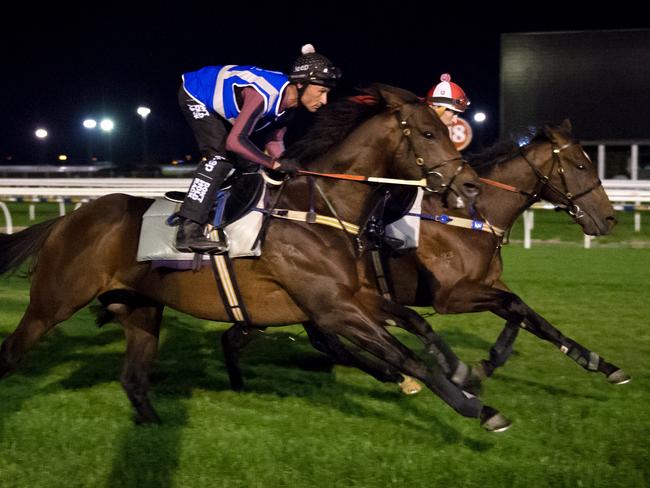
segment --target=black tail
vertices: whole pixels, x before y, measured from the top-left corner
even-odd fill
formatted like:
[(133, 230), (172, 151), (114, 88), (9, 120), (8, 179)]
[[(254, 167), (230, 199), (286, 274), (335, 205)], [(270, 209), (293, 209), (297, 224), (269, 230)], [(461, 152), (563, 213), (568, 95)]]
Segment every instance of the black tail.
[(95, 322), (97, 326), (101, 328), (103, 326), (116, 320), (115, 314), (108, 310), (107, 306), (103, 304), (99, 303), (95, 303), (89, 307), (91, 313), (95, 315)]
[[(10, 272), (15, 272), (26, 259), (32, 256), (36, 256), (45, 241), (60, 218), (55, 218), (29, 227), (15, 234), (0, 234), (0, 275)], [(32, 265), (30, 272), (34, 269)]]

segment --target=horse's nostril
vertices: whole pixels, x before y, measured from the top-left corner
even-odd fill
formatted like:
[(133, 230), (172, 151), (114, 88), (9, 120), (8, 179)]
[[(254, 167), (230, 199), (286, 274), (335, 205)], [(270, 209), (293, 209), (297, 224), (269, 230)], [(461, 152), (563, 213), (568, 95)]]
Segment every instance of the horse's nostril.
[(474, 184), (472, 183), (464, 183), (462, 186), (462, 190), (464, 194), (465, 195), (469, 197), (476, 197), (480, 192), (480, 188)]

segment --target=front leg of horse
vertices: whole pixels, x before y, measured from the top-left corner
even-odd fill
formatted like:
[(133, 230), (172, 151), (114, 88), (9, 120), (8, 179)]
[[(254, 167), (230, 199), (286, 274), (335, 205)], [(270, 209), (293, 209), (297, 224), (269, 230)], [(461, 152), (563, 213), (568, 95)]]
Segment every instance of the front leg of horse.
[(476, 395), (480, 390), (480, 381), (478, 376), (472, 373), (471, 368), (458, 357), (443, 338), (434, 331), (428, 322), (416, 312), (411, 309), (390, 301), (382, 299), (381, 309), (389, 315), (382, 320), (389, 325), (395, 325), (413, 334), (423, 342), (426, 348), (426, 352), (434, 357), (438, 365), (451, 382)]
[(507, 320), (506, 324), (497, 341), (490, 351), (489, 359), (481, 361), (478, 368), (473, 369), (478, 373), (490, 377), (496, 368), (504, 365), (511, 353), (514, 342), (517, 336), (518, 327), (523, 328), (540, 338), (552, 343), (562, 352), (588, 371), (603, 373), (612, 384), (623, 384), (630, 381), (630, 376), (618, 367), (606, 361), (596, 353), (589, 350), (575, 341), (565, 336), (551, 324), (533, 310), (517, 295), (507, 290), (494, 288), (482, 285), (475, 285), (471, 287), (456, 287), (450, 294), (446, 305), (449, 312), (474, 312), (488, 310)]
[[(361, 370), (372, 376), (380, 382), (401, 384), (406, 380), (398, 371), (383, 361), (375, 361), (346, 346), (336, 335), (324, 331), (312, 322), (306, 322), (302, 324), (308, 335), (311, 344), (318, 350), (327, 355), (338, 364), (351, 367), (356, 367)], [(408, 390), (404, 392), (410, 395), (418, 391)]]
[(419, 380), (457, 412), (466, 417), (479, 418), (482, 427), (487, 430), (496, 432), (506, 430), (512, 423), (496, 410), (483, 404), (478, 398), (464, 392), (447, 378), (440, 369), (431, 369), (409, 349), (387, 332), (385, 328), (368, 317), (359, 309), (354, 310), (349, 304), (337, 299), (328, 313), (327, 308), (322, 302), (313, 319), (327, 332), (343, 336), (365, 351), (388, 363), (400, 371)]
[(519, 320), (511, 320), (506, 322), (505, 326), (499, 335), (496, 342), (490, 349), (488, 359), (481, 360), (472, 370), (472, 375), (478, 382), (492, 375), (496, 368), (503, 366), (512, 353), (514, 343), (519, 331)]
[(561, 352), (574, 361), (583, 368), (589, 372), (599, 372), (605, 375), (608, 381), (613, 384), (625, 384), (631, 381), (631, 376), (617, 366), (608, 362), (595, 352), (591, 351), (582, 345), (572, 339), (565, 336), (556, 328), (541, 316), (528, 307), (530, 311), (527, 317), (521, 324), (523, 328), (537, 336), (555, 345)]

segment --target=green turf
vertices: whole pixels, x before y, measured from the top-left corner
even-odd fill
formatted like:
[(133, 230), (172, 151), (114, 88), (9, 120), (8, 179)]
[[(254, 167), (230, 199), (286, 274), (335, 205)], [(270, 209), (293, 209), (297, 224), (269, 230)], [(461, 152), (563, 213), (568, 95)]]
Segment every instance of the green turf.
[[(533, 246), (537, 242), (549, 244), (555, 243), (583, 245), (584, 237), (580, 227), (572, 221), (568, 215), (562, 212), (556, 212), (552, 210), (540, 209), (534, 211), (534, 226), (531, 232), (531, 236), (533, 240)], [(634, 231), (634, 212), (620, 211), (616, 215), (618, 222), (610, 235), (592, 238), (592, 247), (647, 247), (650, 242), (650, 212), (641, 211), (641, 226), (640, 231)], [(522, 218), (519, 218), (513, 227), (511, 234), (512, 243), (520, 244), (523, 240), (524, 235)]]
[[(513, 428), (499, 435), (482, 431), (475, 420), (462, 418), (428, 391), (410, 398), (356, 370), (333, 366), (312, 348), (298, 326), (277, 329), (253, 341), (242, 362), (247, 391), (239, 394), (229, 391), (218, 340), (225, 325), (198, 320), (170, 310), (165, 313), (160, 353), (152, 374), (152, 399), (164, 422), (161, 426), (134, 426), (131, 407), (118, 382), (124, 345), (121, 329), (112, 323), (97, 330), (90, 312), (85, 309), (40, 341), (15, 374), (0, 381), (0, 487), (385, 487), (641, 487), (650, 485), (650, 409), (649, 332), (650, 300), (646, 300), (650, 249), (604, 247), (585, 250), (576, 245), (539, 245), (527, 251), (515, 244), (504, 248), (505, 281), (531, 305), (565, 333), (628, 371), (635, 379), (628, 385), (612, 386), (600, 375), (588, 373), (549, 345), (522, 331), (510, 362), (486, 383), (482, 399), (514, 420)], [(501, 328), (501, 322), (487, 313), (457, 316), (435, 316), (428, 318), (463, 358), (471, 362), (482, 358)], [(16, 276), (0, 279), (0, 339), (12, 331), (28, 301), (28, 283)], [(397, 331), (398, 337), (421, 352), (416, 341)], [(540, 235), (553, 232), (537, 222)]]

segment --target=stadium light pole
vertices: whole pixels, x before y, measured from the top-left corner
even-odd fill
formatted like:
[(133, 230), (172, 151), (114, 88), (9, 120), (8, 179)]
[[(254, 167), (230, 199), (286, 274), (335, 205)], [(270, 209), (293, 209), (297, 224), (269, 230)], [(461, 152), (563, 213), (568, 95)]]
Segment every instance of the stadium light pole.
[[(477, 129), (482, 128), (487, 119), (486, 113), (482, 111), (478, 111), (473, 114), (473, 120), (477, 125)], [(484, 142), (483, 140), (484, 136), (484, 130), (477, 130), (478, 136), (479, 134), (478, 140), (479, 144), (478, 145), (479, 150), (482, 150)]]
[(101, 130), (107, 133), (108, 139), (108, 151), (109, 161), (112, 162), (112, 153), (111, 134), (114, 128), (114, 122), (110, 119), (102, 119), (99, 125)]
[(88, 158), (89, 162), (92, 161), (93, 145), (93, 140), (94, 130), (97, 126), (97, 121), (94, 119), (85, 119), (83, 122), (83, 126), (88, 132), (87, 142), (87, 146)]
[(151, 112), (150, 108), (143, 106), (139, 106), (136, 111), (138, 115), (142, 118), (143, 126), (142, 124), (143, 138), (143, 161), (146, 166), (149, 162), (148, 147), (148, 139), (146, 127), (146, 121), (148, 116)]
[(43, 128), (37, 128), (34, 133), (35, 137), (40, 141), (40, 153), (39, 158), (41, 164), (45, 164), (46, 144), (47, 139), (48, 135), (48, 131)]

